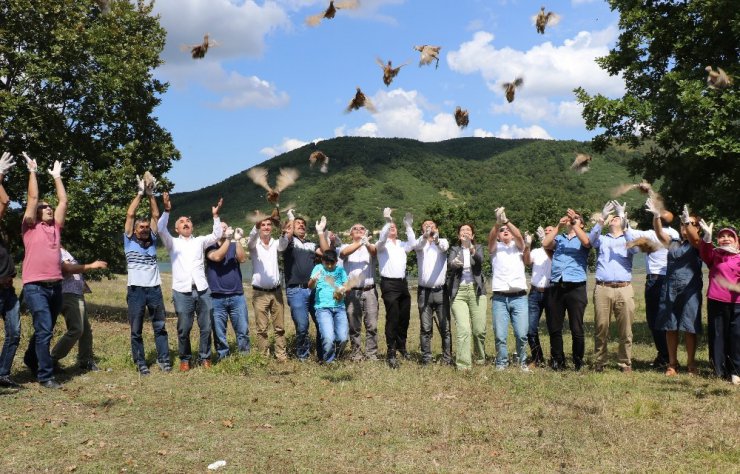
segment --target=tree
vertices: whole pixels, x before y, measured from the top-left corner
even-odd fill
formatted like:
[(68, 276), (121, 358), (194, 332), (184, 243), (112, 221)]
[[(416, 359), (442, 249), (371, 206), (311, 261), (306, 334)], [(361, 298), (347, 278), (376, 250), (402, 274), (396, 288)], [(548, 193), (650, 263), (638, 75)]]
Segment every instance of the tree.
[(613, 100), (600, 95), (590, 96), (582, 87), (575, 90), (578, 100), (584, 107), (583, 114), (588, 130), (605, 129), (592, 140), (599, 151), (617, 143), (645, 149), (643, 154), (631, 160), (630, 170), (651, 182), (663, 178), (661, 193), (674, 211), (686, 202), (708, 218), (740, 219), (737, 193), (740, 180), (740, 104), (736, 84), (723, 90), (707, 88), (705, 66), (720, 67), (739, 80), (740, 13), (735, 0), (642, 1), (628, 0), (609, 0), (612, 10), (619, 11), (621, 31), (616, 46), (608, 55), (597, 60), (601, 67), (613, 75), (622, 74), (627, 89), (623, 97)]
[[(50, 167), (54, 160), (64, 161), (63, 177), (69, 196), (70, 205), (63, 237), (64, 244), (82, 260), (107, 259), (111, 269), (119, 271), (126, 267), (120, 239), (127, 207), (136, 189), (135, 176), (149, 170), (160, 179), (179, 156), (168, 131), (162, 128), (152, 114), (168, 86), (153, 77), (152, 71), (162, 63), (159, 55), (163, 48), (166, 34), (157, 17), (151, 15), (152, 5), (139, 1), (137, 7), (126, 1), (113, 1), (111, 13), (103, 14), (94, 0), (0, 0), (0, 133), (0, 149), (18, 156), (24, 151), (37, 160), (41, 170)], [(24, 201), (27, 177), (20, 159), (6, 186), (12, 199)], [(41, 193), (53, 194), (52, 178), (45, 173), (39, 173)], [(19, 233), (13, 228), (9, 234)]]

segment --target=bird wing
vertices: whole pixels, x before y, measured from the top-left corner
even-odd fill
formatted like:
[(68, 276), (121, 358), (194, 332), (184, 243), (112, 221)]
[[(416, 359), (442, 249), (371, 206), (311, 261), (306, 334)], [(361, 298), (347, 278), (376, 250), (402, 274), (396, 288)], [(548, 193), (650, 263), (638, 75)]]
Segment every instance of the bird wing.
[(651, 253), (661, 249), (662, 245), (658, 242), (644, 237), (640, 237), (631, 241), (626, 244), (626, 248), (638, 247), (642, 252), (647, 253)]
[(583, 153), (578, 153), (572, 165), (571, 164), (571, 169), (575, 169), (583, 172), (584, 171), (588, 169), (588, 164), (591, 160), (591, 156)]
[(316, 26), (321, 22), (324, 17), (324, 12), (307, 17), (305, 21), (307, 25), (312, 26)]
[(381, 58), (377, 57), (376, 56), (376, 61), (380, 67), (384, 70), (385, 70), (386, 65)]
[(281, 168), (280, 173), (277, 178), (277, 183), (275, 188), (275, 192), (281, 192), (287, 188), (294, 184), (299, 176), (298, 170), (294, 168)]
[(561, 18), (561, 16), (553, 12), (548, 12), (546, 16), (546, 23), (550, 26), (554, 26), (558, 24)]
[(209, 47), (219, 47), (220, 45), (221, 44), (217, 41), (212, 39), (209, 39), (208, 44)]
[(334, 5), (336, 9), (355, 9), (359, 7), (359, 1), (357, 0), (345, 0), (343, 1), (339, 1), (334, 3)]
[(519, 87), (523, 85), (523, 78), (521, 77), (519, 77), (515, 79), (513, 83), (515, 85), (513, 86)]
[(266, 168), (262, 167), (254, 167), (247, 171), (247, 173), (251, 180), (257, 185), (263, 188), (269, 192), (273, 191), (269, 185), (267, 181), (268, 172)]
[(365, 104), (364, 105), (367, 109), (369, 111), (372, 113), (376, 113), (377, 111), (376, 107), (374, 105), (370, 100), (366, 98), (365, 100)]
[(502, 88), (505, 90), (510, 90), (508, 89), (514, 86), (514, 84), (507, 82), (506, 82), (502, 84)]
[(251, 214), (247, 215), (247, 220), (252, 223), (256, 224), (270, 218), (270, 215), (268, 215), (259, 210), (254, 210)]

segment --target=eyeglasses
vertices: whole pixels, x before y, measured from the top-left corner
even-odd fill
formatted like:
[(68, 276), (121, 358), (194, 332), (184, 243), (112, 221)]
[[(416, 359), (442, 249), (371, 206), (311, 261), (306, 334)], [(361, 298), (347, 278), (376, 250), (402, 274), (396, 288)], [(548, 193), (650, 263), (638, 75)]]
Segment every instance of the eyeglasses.
[(365, 227), (359, 226), (355, 226), (351, 228), (351, 231), (362, 231), (366, 230)]
[(41, 204), (37, 206), (37, 210), (43, 210), (48, 208), (52, 208), (52, 206), (48, 204)]

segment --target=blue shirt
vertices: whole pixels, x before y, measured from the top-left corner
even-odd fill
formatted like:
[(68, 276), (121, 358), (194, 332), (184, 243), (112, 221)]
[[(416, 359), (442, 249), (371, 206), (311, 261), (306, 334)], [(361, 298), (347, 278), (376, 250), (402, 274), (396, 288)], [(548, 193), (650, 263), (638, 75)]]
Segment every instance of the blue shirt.
[(587, 259), (590, 248), (584, 247), (577, 236), (569, 238), (564, 234), (560, 234), (554, 239), (555, 245), (553, 252), (551, 276), (551, 282), (556, 283), (561, 281), (574, 283), (586, 281)]
[(633, 256), (639, 249), (635, 247), (627, 250), (626, 245), (629, 240), (625, 234), (615, 237), (610, 234), (600, 235), (601, 225), (596, 225), (589, 235), (592, 247), (597, 250), (596, 280), (606, 282), (629, 282), (632, 278), (631, 269), (632, 271)]
[[(343, 298), (338, 301), (334, 299), (334, 291), (345, 283), (348, 279), (347, 274), (342, 266), (337, 265), (333, 271), (329, 271), (321, 264), (317, 264), (313, 269), (311, 273), (311, 279), (323, 271), (323, 275), (318, 280), (315, 287), (315, 308), (332, 308), (344, 306)], [(327, 276), (333, 279), (333, 284), (327, 280)]]
[(161, 280), (157, 260), (156, 245), (158, 238), (156, 232), (151, 232), (149, 241), (140, 241), (133, 232), (129, 238), (124, 232), (124, 248), (127, 265), (129, 286), (154, 287), (161, 285)]
[[(239, 295), (243, 294), (242, 275), (239, 262), (236, 257), (236, 242), (231, 242), (223, 260), (218, 263), (207, 259), (206, 275), (209, 287), (213, 295)], [(206, 255), (218, 249), (221, 246), (217, 244), (206, 248)]]

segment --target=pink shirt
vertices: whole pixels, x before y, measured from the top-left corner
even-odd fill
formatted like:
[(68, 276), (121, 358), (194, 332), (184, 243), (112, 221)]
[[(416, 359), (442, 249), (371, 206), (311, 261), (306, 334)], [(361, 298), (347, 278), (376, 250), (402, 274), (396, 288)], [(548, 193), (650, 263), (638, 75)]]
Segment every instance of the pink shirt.
[(22, 278), (23, 284), (42, 281), (57, 280), (62, 280), (61, 261), (61, 227), (55, 222), (48, 224), (40, 221), (33, 225), (28, 225), (25, 221), (22, 225), (22, 234), (25, 250), (25, 255), (22, 266)]
[(700, 254), (702, 259), (709, 268), (709, 285), (707, 293), (707, 298), (721, 302), (732, 303), (740, 303), (740, 293), (730, 291), (718, 285), (714, 280), (714, 276), (721, 276), (732, 283), (738, 283), (740, 280), (740, 254), (732, 254), (714, 247), (713, 244), (701, 241), (700, 250)]

